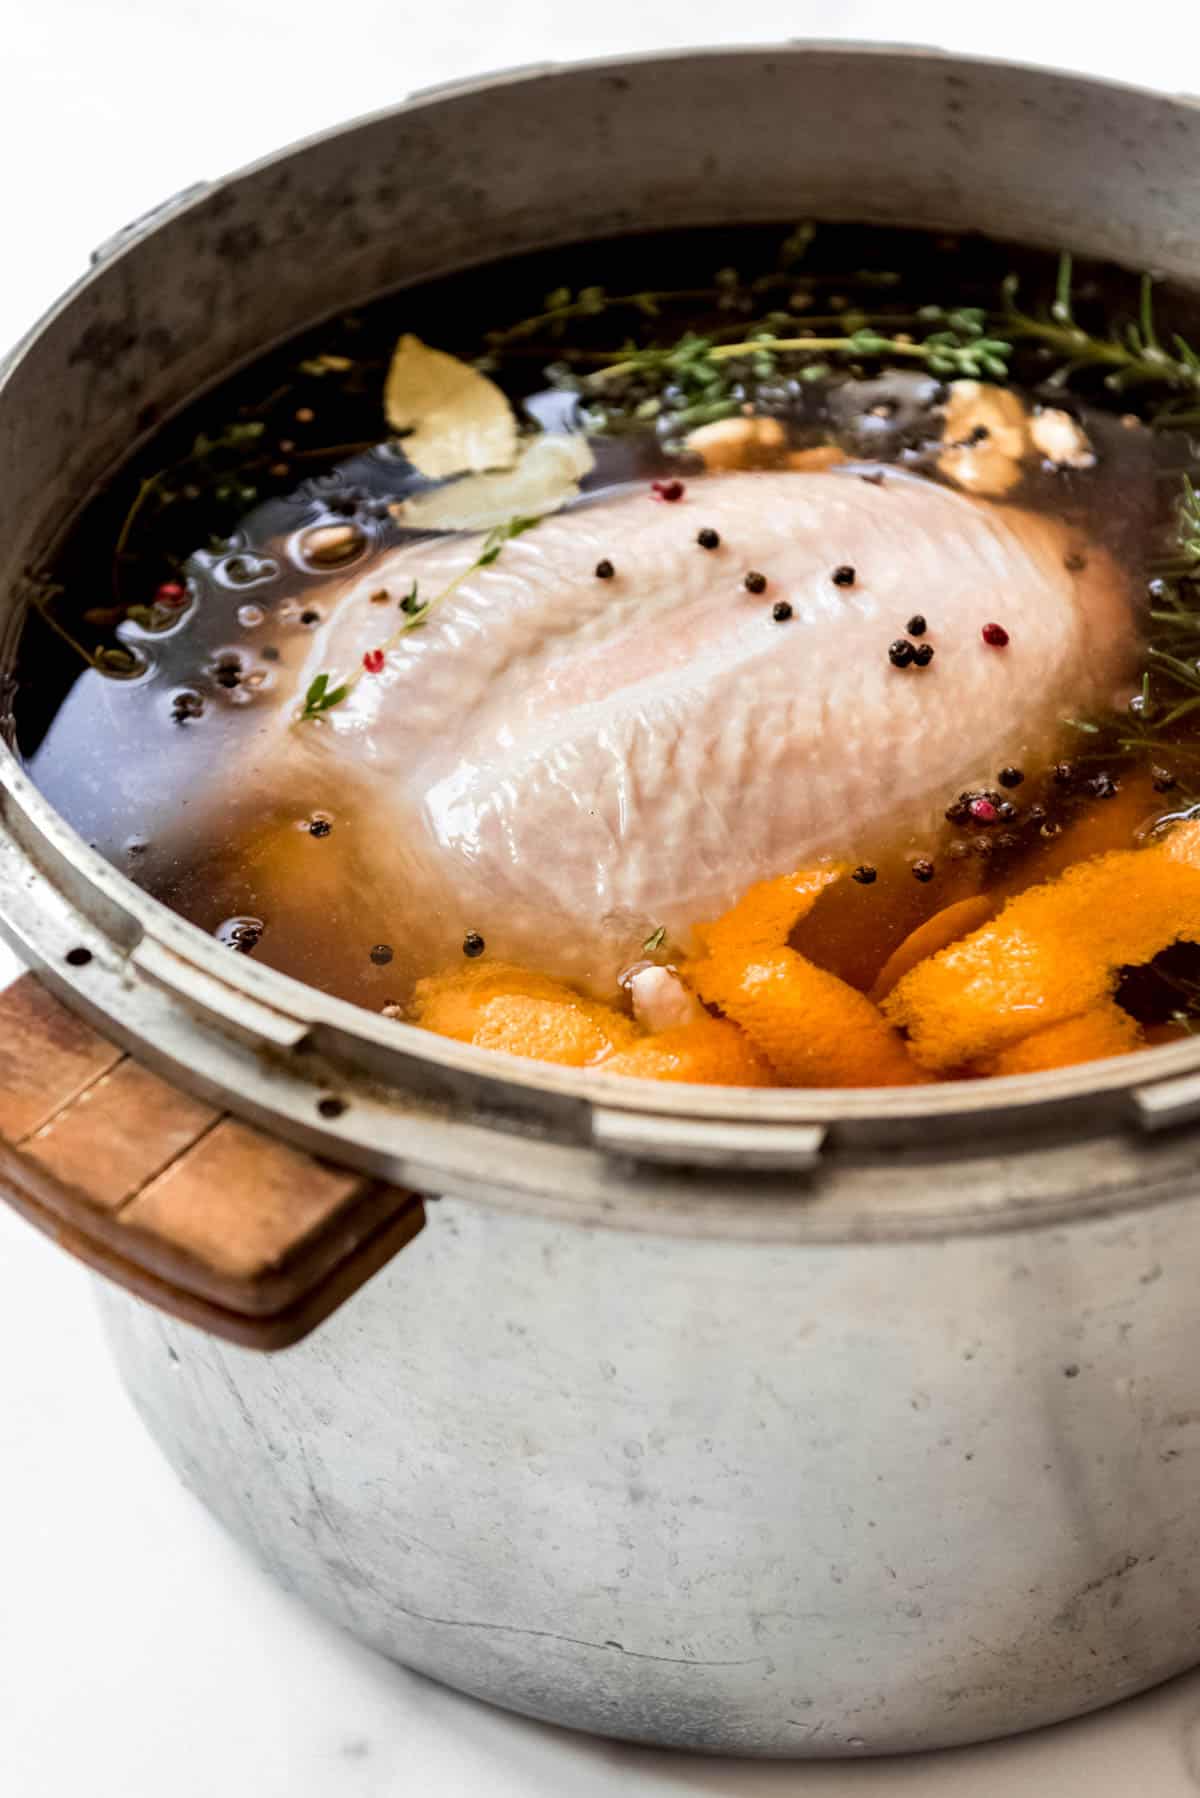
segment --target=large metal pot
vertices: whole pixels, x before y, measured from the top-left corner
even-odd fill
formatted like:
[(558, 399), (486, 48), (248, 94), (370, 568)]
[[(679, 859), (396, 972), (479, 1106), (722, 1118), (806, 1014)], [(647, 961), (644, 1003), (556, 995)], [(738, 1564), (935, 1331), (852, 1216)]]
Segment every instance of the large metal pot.
[[(425, 1232), (308, 1343), (274, 1357), (227, 1348), (120, 1295), (104, 1301), (124, 1377), (151, 1429), (190, 1485), (276, 1575), (382, 1651), (466, 1690), (541, 1718), (649, 1742), (757, 1755), (849, 1755), (959, 1743), (1063, 1718), (1140, 1689), (1200, 1660), (1200, 1179), (1200, 1044), (1034, 1078), (877, 1094), (671, 1090), (516, 1064), (382, 1022), (230, 955), (138, 893), (65, 828), (5, 754), (0, 896), (5, 931), (57, 990), (161, 1070), (284, 1136), (434, 1195)], [(627, 228), (800, 216), (877, 218), (1057, 243), (1200, 282), (1200, 115), (1186, 102), (1058, 75), (901, 50), (791, 46), (540, 70), (439, 91), (196, 192), (120, 240), (14, 356), (0, 388), (0, 577), (11, 623), (19, 570), (44, 552), (71, 506), (154, 419), (281, 335), (385, 288), (512, 251)], [(345, 1109), (329, 1118), (314, 1100), (335, 1079)]]

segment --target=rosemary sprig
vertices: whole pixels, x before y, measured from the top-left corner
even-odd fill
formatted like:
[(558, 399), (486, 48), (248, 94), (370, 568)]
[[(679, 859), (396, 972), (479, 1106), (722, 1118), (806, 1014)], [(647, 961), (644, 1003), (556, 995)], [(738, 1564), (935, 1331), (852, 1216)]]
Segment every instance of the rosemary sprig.
[(433, 612), (473, 574), (494, 564), (508, 542), (535, 527), (541, 522), (540, 516), (517, 515), (487, 532), (478, 555), (429, 599), (422, 601), (416, 581), (399, 603), (405, 620), (380, 644), (368, 653), (359, 669), (336, 685), (330, 685), (335, 676), (328, 672), (318, 673), (310, 684), (293, 722), (302, 723), (319, 719), (344, 701), (367, 674), (381, 671), (384, 657), (410, 632), (423, 627)]

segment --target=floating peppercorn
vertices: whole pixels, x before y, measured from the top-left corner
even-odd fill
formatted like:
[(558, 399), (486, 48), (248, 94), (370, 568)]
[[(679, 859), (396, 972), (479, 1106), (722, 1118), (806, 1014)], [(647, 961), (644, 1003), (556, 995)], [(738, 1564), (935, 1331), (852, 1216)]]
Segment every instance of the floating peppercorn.
[(686, 491), (685, 484), (679, 479), (659, 479), (652, 482), (651, 487), (652, 496), (657, 500), (669, 503), (674, 503), (679, 501), (683, 498)]
[(1068, 787), (1073, 784), (1075, 777), (1075, 767), (1068, 761), (1060, 761), (1053, 766), (1052, 775), (1055, 784), (1062, 787)]
[(303, 625), (309, 627), (313, 627), (320, 622), (321, 616), (320, 612), (314, 609), (310, 608), (305, 610), (300, 614), (299, 621)]
[(364, 653), (362, 659), (362, 665), (365, 672), (374, 675), (381, 673), (385, 665), (385, 658), (384, 651), (380, 648), (373, 648)]
[(1010, 801), (1002, 800), (996, 807), (997, 818), (1008, 823), (1017, 816), (1017, 808)]
[(1045, 819), (1047, 815), (1045, 807), (1035, 803), (1027, 809), (1026, 816), (1026, 822), (1033, 824), (1041, 824)]
[(483, 954), (486, 946), (484, 938), (477, 931), (468, 931), (464, 937), (462, 946), (464, 955), (471, 959), (477, 958)]
[(187, 602), (187, 588), (181, 583), (173, 580), (161, 582), (156, 589), (154, 595), (154, 603), (169, 610), (181, 609)]
[(1007, 646), (1010, 640), (1008, 631), (1000, 624), (992, 622), (984, 625), (981, 632), (983, 641), (990, 647), (1001, 648)]
[(947, 806), (944, 813), (946, 820), (952, 822), (960, 822), (968, 816), (968, 803), (964, 798), (960, 797)]
[(915, 666), (924, 667), (929, 666), (935, 655), (934, 647), (928, 643), (921, 643), (914, 647), (912, 659)]
[(877, 870), (872, 865), (864, 864), (857, 867), (853, 872), (852, 878), (861, 885), (872, 885), (877, 880)]
[(714, 529), (706, 527), (698, 532), (697, 539), (698, 545), (706, 550), (716, 550), (720, 545), (721, 540), (718, 532)]
[(850, 565), (839, 565), (832, 572), (832, 580), (835, 585), (841, 587), (854, 586), (856, 579), (856, 569)]
[(1013, 766), (1006, 766), (1000, 770), (997, 777), (1001, 786), (1005, 788), (1012, 789), (1019, 787), (1024, 779), (1023, 771)]
[(316, 838), (323, 838), (331, 834), (332, 824), (329, 819), (322, 817), (313, 817), (308, 824), (309, 834)]
[(772, 616), (775, 622), (784, 622), (790, 620), (793, 615), (793, 609), (790, 603), (783, 601), (777, 601), (772, 608)]
[(928, 627), (926, 617), (921, 614), (914, 614), (908, 621), (905, 628), (910, 637), (920, 637), (924, 635)]
[(889, 647), (888, 654), (892, 665), (898, 668), (905, 668), (912, 662), (914, 653), (914, 646), (906, 639), (901, 638), (893, 641)]
[(370, 961), (377, 966), (386, 966), (392, 961), (394, 952), (391, 946), (382, 942), (373, 946), (370, 951)]
[(224, 666), (218, 669), (214, 677), (218, 685), (227, 690), (232, 690), (239, 686), (241, 679), (241, 673), (236, 667)]
[(971, 431), (967, 440), (970, 445), (977, 445), (989, 439), (990, 435), (989, 427), (978, 423)]
[(933, 879), (935, 874), (935, 867), (933, 862), (925, 858), (921, 858), (912, 864), (911, 871), (915, 879), (922, 883), (927, 883)]
[(1164, 793), (1173, 790), (1177, 784), (1177, 779), (1169, 770), (1159, 767), (1155, 767), (1151, 769), (1153, 787), (1156, 792)]
[(976, 822), (987, 825), (995, 822), (998, 815), (998, 810), (996, 806), (989, 798), (982, 796), (976, 796), (969, 801), (968, 810), (971, 816)]
[(191, 690), (181, 690), (172, 695), (171, 706), (172, 719), (175, 723), (182, 724), (201, 716), (204, 710), (204, 701), (200, 694)]
[(751, 570), (744, 576), (744, 587), (753, 594), (760, 594), (765, 590), (768, 583), (765, 575), (756, 570)]
[(1105, 799), (1114, 797), (1119, 789), (1118, 783), (1108, 772), (1102, 772), (1087, 781), (1087, 790), (1095, 797)]
[(596, 564), (594, 572), (597, 579), (604, 580), (612, 579), (616, 573), (613, 563), (605, 557)]

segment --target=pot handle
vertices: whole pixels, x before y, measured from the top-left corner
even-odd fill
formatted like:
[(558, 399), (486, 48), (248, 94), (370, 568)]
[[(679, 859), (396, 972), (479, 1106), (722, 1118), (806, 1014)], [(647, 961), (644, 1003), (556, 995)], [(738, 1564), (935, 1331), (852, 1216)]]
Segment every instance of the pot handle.
[(168, 1313), (242, 1346), (275, 1351), (303, 1339), (412, 1239), (424, 1225), (424, 1203), (416, 1195), (309, 1155), (178, 1090), (112, 1045), (27, 974), (0, 994), (0, 1198), (90, 1267)]

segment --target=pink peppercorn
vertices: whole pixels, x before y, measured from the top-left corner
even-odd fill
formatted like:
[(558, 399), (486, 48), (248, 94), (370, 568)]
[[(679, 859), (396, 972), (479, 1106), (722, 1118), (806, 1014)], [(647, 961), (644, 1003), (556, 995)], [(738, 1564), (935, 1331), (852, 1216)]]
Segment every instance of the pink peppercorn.
[(377, 674), (383, 671), (385, 663), (385, 657), (382, 649), (377, 648), (366, 651), (362, 659), (362, 664), (365, 671), (370, 674)]
[(992, 801), (984, 797), (976, 797), (969, 801), (967, 809), (972, 817), (980, 823), (990, 823), (995, 821), (998, 815), (996, 806)]
[(187, 591), (184, 585), (176, 581), (163, 581), (157, 588), (154, 595), (155, 603), (167, 609), (181, 609), (187, 602)]
[(991, 647), (1002, 648), (1009, 644), (1009, 634), (1005, 628), (999, 624), (993, 622), (985, 624), (982, 628), (981, 634), (984, 642)]
[(664, 480), (659, 479), (652, 482), (651, 487), (652, 494), (655, 499), (671, 503), (677, 502), (683, 498), (686, 490), (685, 485), (681, 480), (675, 479)]

